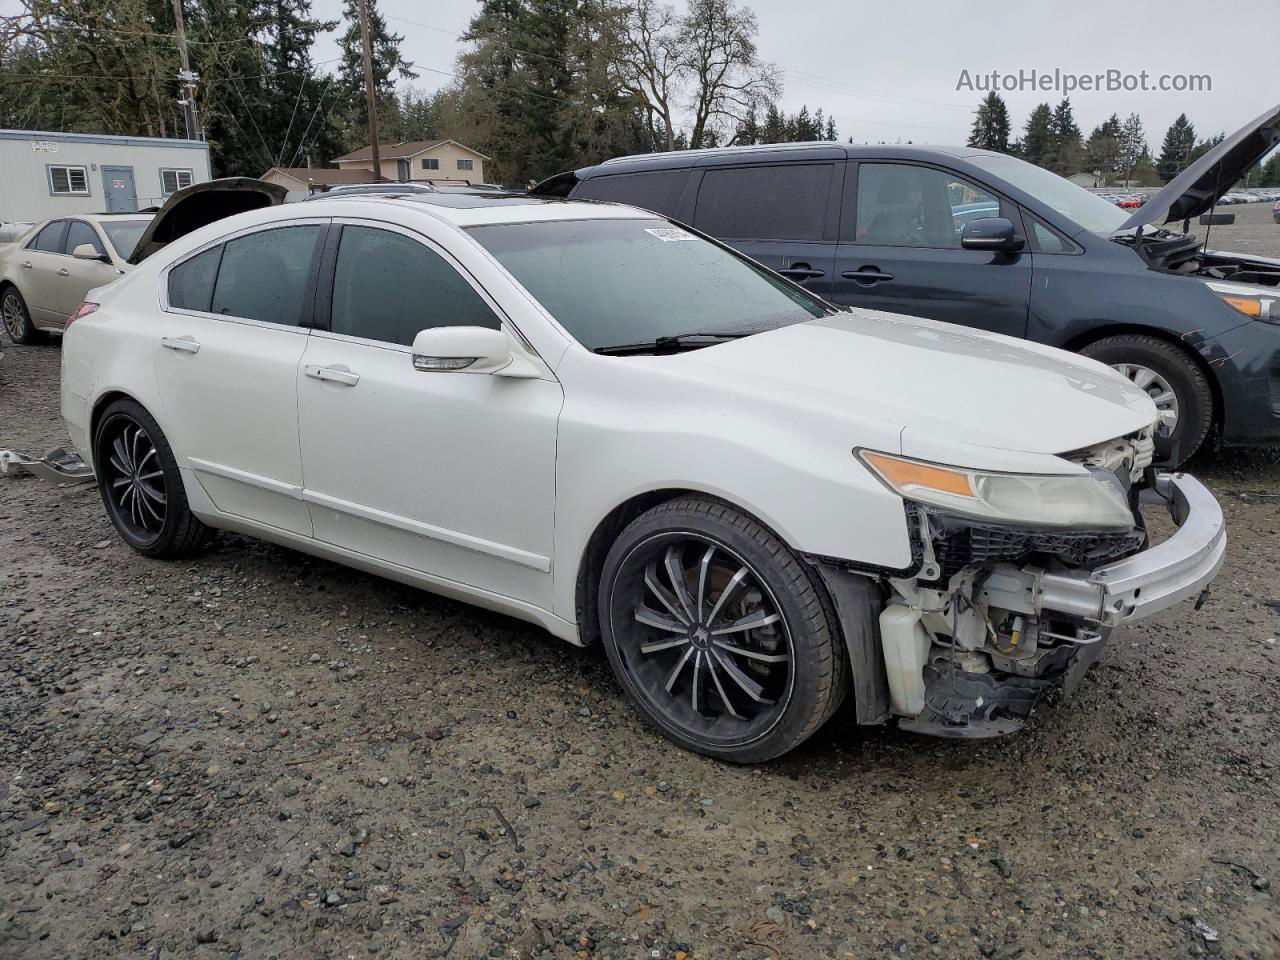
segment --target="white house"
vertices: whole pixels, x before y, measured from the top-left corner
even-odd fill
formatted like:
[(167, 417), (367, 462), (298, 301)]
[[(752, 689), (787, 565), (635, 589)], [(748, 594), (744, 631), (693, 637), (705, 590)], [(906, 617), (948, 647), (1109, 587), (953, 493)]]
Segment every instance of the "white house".
[(55, 216), (97, 212), (128, 212), (162, 204), (169, 194), (192, 183), (211, 179), (208, 143), (194, 140), (0, 129), (0, 221), (36, 221)]

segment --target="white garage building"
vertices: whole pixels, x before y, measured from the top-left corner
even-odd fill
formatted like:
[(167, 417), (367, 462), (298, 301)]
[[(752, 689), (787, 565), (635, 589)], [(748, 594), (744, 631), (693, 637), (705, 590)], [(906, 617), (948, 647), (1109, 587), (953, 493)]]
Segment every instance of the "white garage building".
[(15, 130), (0, 130), (0, 221), (36, 221), (56, 216), (95, 212), (128, 212), (162, 204), (167, 196), (179, 188), (211, 179), (208, 143), (194, 140)]

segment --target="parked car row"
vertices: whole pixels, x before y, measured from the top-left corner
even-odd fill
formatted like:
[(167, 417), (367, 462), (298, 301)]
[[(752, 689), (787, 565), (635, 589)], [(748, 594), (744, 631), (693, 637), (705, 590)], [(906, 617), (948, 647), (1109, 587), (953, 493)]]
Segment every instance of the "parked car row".
[[(1216, 419), (1228, 440), (1280, 435), (1280, 326), (1270, 312), (1280, 264), (1215, 252), (1161, 225), (1195, 217), (1212, 205), (1215, 184), (1276, 145), (1280, 108), (1231, 138), (1132, 214), (1021, 160), (967, 149), (793, 145), (627, 158), (555, 177), (528, 195), (477, 189), (361, 192), (282, 206), (284, 190), (249, 180), (177, 195), (142, 231), (117, 274), (63, 320), (61, 406), (73, 444), (93, 467), (106, 512), (122, 539), (147, 557), (183, 557), (215, 529), (231, 529), (526, 619), (577, 645), (601, 641), (620, 685), (655, 728), (686, 748), (741, 763), (769, 760), (805, 741), (852, 695), (855, 721), (950, 737), (990, 737), (1019, 730), (1046, 690), (1075, 688), (1116, 627), (1199, 595), (1220, 569), (1227, 539), (1219, 504), (1194, 477), (1155, 469), (1198, 445)], [(77, 260), (68, 221), (38, 227), (0, 260), (5, 295), (20, 290), (9, 265), (39, 253)], [(1152, 545), (1140, 503), (1165, 504), (1178, 531)]]

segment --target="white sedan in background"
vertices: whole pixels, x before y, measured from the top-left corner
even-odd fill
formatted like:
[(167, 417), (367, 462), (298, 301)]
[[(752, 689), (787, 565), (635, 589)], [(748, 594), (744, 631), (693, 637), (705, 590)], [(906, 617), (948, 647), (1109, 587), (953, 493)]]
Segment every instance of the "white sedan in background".
[[(63, 344), (62, 406), (73, 442), (94, 463), (105, 507), (122, 538), (148, 557), (173, 557), (200, 546), (211, 528), (232, 529), (529, 620), (573, 644), (602, 640), (620, 684), (653, 725), (686, 748), (744, 763), (779, 756), (811, 736), (852, 692), (857, 720), (952, 736), (990, 736), (1018, 729), (1044, 689), (1078, 681), (1114, 626), (1199, 594), (1219, 568), (1226, 540), (1217, 502), (1194, 478), (1149, 471), (1156, 411), (1147, 394), (1099, 363), (1052, 348), (936, 322), (867, 311), (840, 311), (720, 244), (636, 208), (474, 191), (338, 199), (257, 210), (181, 236), (76, 312)], [(1166, 501), (1181, 529), (1152, 547), (1137, 509), (1140, 494)]]

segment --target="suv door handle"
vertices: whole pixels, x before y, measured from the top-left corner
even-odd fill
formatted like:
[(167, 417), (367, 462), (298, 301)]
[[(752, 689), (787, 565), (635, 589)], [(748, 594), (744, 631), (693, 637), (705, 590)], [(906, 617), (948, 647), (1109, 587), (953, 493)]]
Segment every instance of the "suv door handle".
[(20, 267), (27, 269), (33, 269), (33, 264), (28, 260), (21, 262)]
[(201, 347), (200, 343), (189, 337), (166, 337), (161, 340), (162, 347), (172, 350), (194, 354), (198, 353)]
[(306, 365), (303, 370), (306, 376), (318, 380), (337, 383), (349, 386), (356, 386), (361, 378), (358, 374), (350, 371), (316, 365)]
[(883, 272), (876, 266), (867, 265), (853, 271), (846, 271), (841, 273), (841, 278), (852, 280), (866, 286), (870, 286), (880, 282), (886, 282), (894, 280), (894, 275)]
[(57, 275), (61, 277), (66, 277), (70, 275), (70, 271), (64, 267), (57, 270)]
[(809, 263), (793, 263), (791, 266), (777, 271), (780, 275), (793, 280), (814, 279), (826, 276), (824, 271), (812, 268)]

